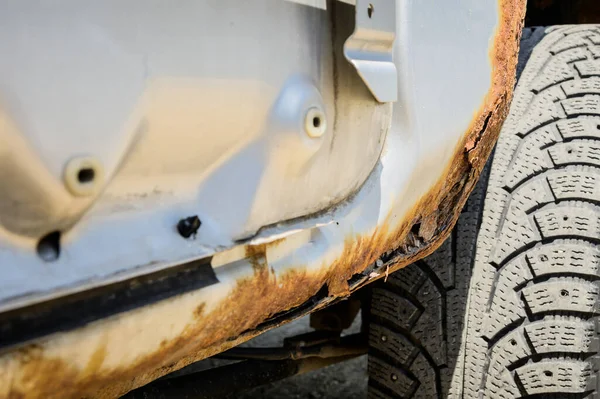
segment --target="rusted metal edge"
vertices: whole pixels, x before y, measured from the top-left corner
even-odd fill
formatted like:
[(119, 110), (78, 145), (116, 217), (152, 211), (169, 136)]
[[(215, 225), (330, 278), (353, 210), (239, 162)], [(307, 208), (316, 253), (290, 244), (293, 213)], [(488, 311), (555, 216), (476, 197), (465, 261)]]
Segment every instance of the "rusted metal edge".
[[(329, 267), (310, 272), (292, 269), (284, 275), (274, 277), (265, 261), (265, 254), (270, 244), (247, 247), (247, 255), (254, 263), (254, 277), (239, 279), (232, 292), (213, 309), (205, 309), (204, 304), (195, 302), (192, 295), (183, 295), (116, 317), (96, 322), (85, 329), (57, 335), (0, 356), (0, 397), (23, 398), (116, 397), (191, 363), (235, 346), (268, 329), (275, 327), (281, 320), (277, 315), (306, 303), (318, 292), (324, 292), (323, 296), (287, 315), (285, 321), (326, 305), (345, 296), (365, 283), (364, 279), (357, 279), (349, 286), (350, 278), (361, 274), (383, 256), (384, 261), (375, 270), (382, 278), (387, 267), (391, 272), (433, 252), (449, 234), (493, 147), (507, 113), (515, 81), (515, 70), (525, 5), (525, 0), (499, 0), (500, 20), (490, 55), (492, 68), (492, 85), (462, 140), (458, 144), (451, 161), (438, 181), (397, 226), (382, 223), (371, 235), (347, 238), (341, 255)], [(107, 349), (108, 334), (127, 331), (131, 334), (125, 342), (135, 340), (145, 327), (169, 329), (173, 327), (161, 325), (155, 318), (194, 302), (193, 319), (176, 338), (164, 341), (153, 350), (153, 343), (145, 343), (147, 352), (124, 364), (108, 367), (107, 363), (128, 350), (126, 346)], [(68, 350), (92, 351), (81, 358), (89, 359), (83, 368), (65, 359)]]

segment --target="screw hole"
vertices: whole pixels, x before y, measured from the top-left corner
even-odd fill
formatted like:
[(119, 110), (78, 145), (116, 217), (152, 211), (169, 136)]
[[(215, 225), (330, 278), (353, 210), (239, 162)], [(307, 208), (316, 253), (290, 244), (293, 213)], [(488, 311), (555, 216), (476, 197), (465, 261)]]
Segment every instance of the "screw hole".
[(75, 196), (90, 196), (96, 194), (100, 189), (103, 182), (103, 168), (99, 161), (93, 157), (89, 156), (72, 158), (65, 166), (64, 175), (64, 182), (67, 189)]
[(325, 114), (317, 107), (313, 107), (308, 110), (304, 120), (304, 128), (307, 135), (312, 138), (318, 138), (324, 135), (326, 131), (327, 126), (327, 122)]
[(564, 297), (568, 297), (569, 295), (569, 291), (568, 291), (564, 289), (560, 291), (561, 296)]
[(510, 343), (512, 346), (516, 346), (517, 345), (517, 341), (515, 339), (511, 339), (510, 342)]
[(46, 235), (40, 239), (37, 245), (36, 249), (39, 257), (46, 262), (51, 262), (55, 261), (59, 258), (60, 252), (60, 243), (61, 233), (57, 230)]
[(568, 216), (564, 216), (563, 219), (565, 221), (569, 220), (568, 219)]
[(369, 18), (372, 18), (372, 16), (374, 12), (374, 8), (373, 4), (370, 3), (368, 7), (367, 12)]
[(544, 375), (548, 377), (552, 377), (553, 375), (553, 373), (551, 371), (547, 370), (545, 372), (544, 370)]
[(545, 255), (540, 255), (539, 260), (540, 258), (540, 261), (544, 262), (548, 260), (548, 257)]
[(90, 168), (84, 168), (78, 171), (77, 177), (78, 181), (83, 184), (92, 182), (93, 181), (95, 177), (95, 173), (94, 169)]

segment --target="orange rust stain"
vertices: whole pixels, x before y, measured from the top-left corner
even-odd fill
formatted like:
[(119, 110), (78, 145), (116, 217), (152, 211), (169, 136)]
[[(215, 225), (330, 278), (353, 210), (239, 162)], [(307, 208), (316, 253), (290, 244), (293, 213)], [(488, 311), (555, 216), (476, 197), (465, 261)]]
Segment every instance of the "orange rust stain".
[(9, 394), (9, 398), (34, 397), (59, 397), (61, 391), (67, 383), (79, 377), (79, 370), (58, 359), (48, 358), (44, 356), (44, 351), (42, 346), (34, 344), (20, 350), (18, 356), (20, 361), (25, 363), (30, 369), (19, 379), (19, 390), (11, 390)]
[(107, 352), (106, 351), (106, 341), (103, 345), (98, 347), (94, 352), (90, 358), (82, 374), (93, 374), (100, 368), (106, 357)]
[(198, 319), (201, 318), (204, 314), (205, 304), (203, 303), (196, 307), (196, 308), (194, 311), (194, 318)]
[[(133, 364), (110, 370), (100, 368), (104, 354), (96, 354), (83, 372), (62, 361), (44, 356), (43, 346), (32, 345), (20, 353), (20, 376), (10, 397), (18, 398), (25, 395), (29, 398), (116, 397), (193, 362), (234, 346), (257, 334), (256, 327), (278, 313), (302, 305), (327, 283), (331, 298), (349, 294), (348, 279), (374, 262), (385, 252), (400, 247), (401, 253), (393, 262), (391, 271), (398, 269), (434, 251), (449, 234), (493, 147), (507, 113), (515, 81), (514, 75), (525, 6), (525, 0), (500, 0), (500, 23), (490, 55), (492, 62), (492, 86), (446, 170), (434, 187), (414, 206), (400, 225), (392, 229), (387, 223), (382, 224), (368, 237), (357, 236), (346, 239), (342, 254), (332, 266), (310, 273), (304, 270), (292, 270), (277, 276), (268, 268), (264, 257), (268, 244), (247, 247), (246, 252), (253, 265), (254, 275), (240, 280), (230, 296), (215, 309), (207, 313), (202, 305), (197, 308), (194, 320), (183, 333), (175, 339), (161, 343), (160, 349), (138, 360)], [(422, 223), (417, 234), (410, 229), (415, 223)]]
[(267, 244), (260, 244), (258, 245), (249, 245), (245, 247), (245, 255), (246, 257), (252, 265), (254, 270), (260, 270), (266, 266), (266, 261), (264, 255), (266, 252)]

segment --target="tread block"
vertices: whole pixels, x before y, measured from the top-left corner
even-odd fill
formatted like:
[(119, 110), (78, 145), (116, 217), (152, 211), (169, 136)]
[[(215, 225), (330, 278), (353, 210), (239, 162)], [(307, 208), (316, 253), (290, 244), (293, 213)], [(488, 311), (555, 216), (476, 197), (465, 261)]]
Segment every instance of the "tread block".
[(510, 262), (502, 269), (498, 275), (493, 292), (491, 305), (486, 313), (484, 325), (484, 330), (481, 335), (488, 339), (493, 339), (506, 326), (514, 323), (526, 317), (525, 309), (520, 304), (521, 300), (518, 292), (515, 291), (515, 287), (519, 286), (532, 277), (528, 268), (523, 259), (517, 259)]
[(585, 321), (575, 318), (570, 319), (556, 318), (549, 317), (541, 321), (534, 322), (524, 327), (534, 348), (535, 352), (539, 354), (559, 352), (572, 353), (585, 353), (598, 349), (598, 339), (595, 335), (594, 323), (589, 321)]
[(600, 140), (584, 140), (575, 140), (565, 143), (559, 143), (551, 147), (548, 151), (553, 163), (558, 166), (570, 164), (583, 164), (600, 166)]
[(490, 368), (496, 369), (499, 375), (506, 369), (522, 359), (531, 356), (532, 352), (522, 330), (518, 329), (511, 332), (503, 337), (492, 346), (490, 359), (493, 363)]
[(522, 215), (522, 217), (527, 217), (531, 210), (540, 206), (554, 201), (553, 193), (544, 175), (539, 177), (535, 177), (525, 182), (512, 192), (512, 197), (508, 202), (507, 208), (509, 214), (515, 214)]
[(576, 96), (583, 94), (600, 94), (600, 77), (590, 77), (592, 78), (584, 79), (572, 80), (561, 84), (562, 89), (567, 97)]
[(403, 329), (409, 330), (416, 320), (420, 318), (423, 311), (421, 307), (416, 306), (413, 302), (386, 289), (378, 288), (373, 289), (373, 295), (372, 300), (380, 305), (376, 308), (372, 309), (372, 315), (388, 320)]
[(600, 115), (600, 96), (587, 94), (580, 97), (572, 98), (568, 98), (560, 102), (560, 103), (568, 117), (574, 117), (580, 115)]
[(505, 182), (506, 186), (512, 189), (518, 184), (553, 166), (552, 161), (547, 151), (543, 148), (555, 143), (559, 140), (559, 136), (554, 126), (546, 126), (536, 130), (525, 137), (512, 162), (507, 173)]
[(413, 368), (420, 377), (420, 383), (413, 397), (413, 398), (425, 399), (436, 398), (436, 387), (435, 374), (434, 370), (430, 367), (426, 359), (420, 354), (415, 361)]
[(396, 399), (395, 396), (397, 395), (389, 395), (383, 392), (378, 388), (371, 384), (369, 386), (368, 395), (369, 399)]
[[(581, 47), (576, 47), (559, 53), (553, 57), (550, 56), (545, 67), (545, 73), (536, 75), (530, 85), (531, 89), (538, 93), (547, 88), (557, 84), (574, 78), (576, 73), (574, 68), (569, 64), (578, 61), (582, 61), (587, 59), (587, 53), (585, 48)], [(547, 51), (548, 56), (552, 54), (548, 51)]]
[(583, 275), (595, 278), (600, 274), (600, 248), (585, 242), (574, 240), (558, 240), (548, 244), (534, 248), (527, 252), (525, 256), (535, 277), (541, 277), (550, 274), (556, 274), (560, 273), (569, 274)]
[(582, 203), (569, 202), (562, 203), (550, 208), (546, 208), (535, 212), (534, 217), (543, 238), (548, 238), (573, 235), (574, 236), (585, 236), (593, 239), (600, 237), (600, 209), (593, 205)]
[(600, 45), (597, 45), (593, 46), (589, 46), (588, 49), (594, 58), (600, 58)]
[(587, 380), (592, 374), (592, 368), (590, 364), (584, 361), (579, 361), (567, 359), (553, 359), (551, 360), (544, 360), (537, 363), (528, 364), (516, 370), (516, 374), (522, 385), (525, 391), (528, 395), (554, 393), (582, 393), (587, 391)]
[(378, 324), (372, 324), (369, 330), (369, 340), (371, 347), (387, 354), (406, 367), (410, 366), (420, 350), (412, 344), (406, 337)]
[(564, 139), (584, 138), (588, 137), (595, 138), (600, 138), (600, 117), (592, 116), (582, 116), (575, 119), (564, 119), (557, 122), (556, 125), (560, 133)]
[(452, 237), (449, 237), (435, 252), (428, 257), (428, 265), (430, 265), (431, 269), (438, 277), (442, 283), (444, 288), (448, 289), (454, 287), (455, 283), (455, 265), (453, 261), (452, 246)]
[(567, 37), (554, 43), (554, 44), (549, 47), (549, 51), (554, 55), (569, 49), (580, 47), (585, 47), (587, 43), (585, 39), (591, 35), (593, 31), (587, 30), (584, 30), (573, 33), (570, 33)]
[(594, 314), (596, 310), (596, 304), (598, 297), (598, 285), (584, 280), (578, 280), (572, 279), (568, 280), (561, 278), (535, 284), (527, 287), (522, 290), (525, 302), (532, 314), (554, 311), (564, 311)]
[(369, 360), (368, 369), (369, 375), (386, 388), (393, 392), (396, 392), (404, 397), (410, 397), (418, 385), (418, 382), (406, 375), (404, 371), (376, 357)]
[(504, 399), (512, 399), (518, 396), (519, 391), (517, 385), (511, 375), (510, 372), (505, 369), (499, 369), (497, 370), (493, 370), (488, 377), (485, 384), (484, 398), (497, 399), (495, 398)]
[(600, 76), (600, 60), (593, 59), (595, 60), (589, 60), (577, 62), (574, 65), (578, 72), (580, 76), (584, 78), (589, 77), (596, 76)]
[(512, 254), (539, 238), (539, 233), (526, 216), (519, 212), (508, 213), (502, 225), (501, 231), (498, 237), (491, 260), (495, 265), (500, 265)]
[(589, 36), (588, 35), (588, 40), (592, 43), (596, 45), (600, 45), (600, 32), (596, 31), (597, 32), (591, 32)]
[(425, 281), (427, 277), (424, 274), (419, 268), (414, 265), (409, 265), (403, 269), (404, 272), (401, 278), (398, 274), (393, 274), (389, 276), (388, 280), (388, 284), (399, 287), (413, 294), (417, 292), (419, 288)]
[(517, 134), (523, 137), (531, 133), (550, 122), (555, 121), (565, 116), (564, 109), (557, 105), (557, 101), (564, 99), (565, 95), (559, 85), (547, 88), (543, 93), (535, 97), (535, 101), (527, 107), (527, 111), (522, 119), (519, 120), (516, 130)]
[(553, 193), (557, 200), (578, 199), (582, 199), (596, 201), (600, 198), (600, 170), (586, 166), (569, 166), (569, 167), (555, 171), (547, 175), (548, 181)]

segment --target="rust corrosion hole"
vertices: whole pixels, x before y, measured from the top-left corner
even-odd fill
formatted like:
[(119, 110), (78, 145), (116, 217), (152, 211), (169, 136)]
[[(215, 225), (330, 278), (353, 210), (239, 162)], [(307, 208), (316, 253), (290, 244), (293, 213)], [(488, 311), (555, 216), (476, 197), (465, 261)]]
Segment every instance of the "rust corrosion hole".
[(421, 223), (419, 221), (412, 226), (411, 231), (414, 235), (418, 236), (421, 227)]

